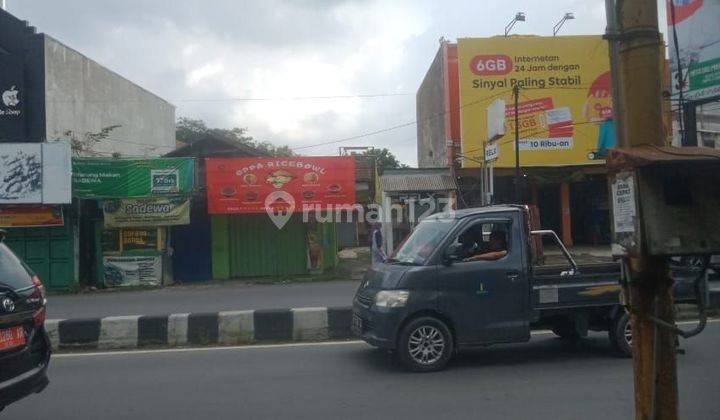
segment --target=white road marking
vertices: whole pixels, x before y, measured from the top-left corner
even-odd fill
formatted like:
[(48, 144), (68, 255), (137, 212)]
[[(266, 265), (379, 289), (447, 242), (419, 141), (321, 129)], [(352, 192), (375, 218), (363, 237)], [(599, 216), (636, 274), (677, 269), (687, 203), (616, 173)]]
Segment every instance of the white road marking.
[(113, 351), (101, 352), (89, 352), (67, 353), (53, 354), (52, 358), (67, 358), (91, 356), (108, 356), (134, 354), (176, 353), (208, 351), (250, 350), (257, 349), (291, 348), (296, 347), (336, 346), (341, 345), (364, 344), (364, 342), (359, 340), (353, 340), (349, 341), (306, 342), (302, 343), (269, 344), (265, 344), (237, 346), (198, 347), (180, 348), (141, 350)]
[[(73, 358), (84, 357), (105, 356), (150, 354), (171, 353), (186, 353), (197, 352), (220, 351), (267, 349), (305, 347), (337, 346), (365, 344), (362, 340), (352, 340), (348, 341), (334, 341), (293, 343), (277, 344), (266, 344), (235, 346), (199, 347), (138, 350), (116, 351), (67, 353), (53, 354), (52, 358)], [(541, 336), (555, 334), (550, 330), (538, 330), (531, 332), (531, 336)], [(696, 324), (698, 321), (682, 321), (677, 323), (679, 325), (689, 325)], [(708, 324), (720, 322), (720, 319), (708, 319)]]

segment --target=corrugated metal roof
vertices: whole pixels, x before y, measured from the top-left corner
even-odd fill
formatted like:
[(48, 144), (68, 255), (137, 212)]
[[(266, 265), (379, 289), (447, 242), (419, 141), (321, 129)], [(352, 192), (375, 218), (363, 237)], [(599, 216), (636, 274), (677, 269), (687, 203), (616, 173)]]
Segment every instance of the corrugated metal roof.
[(419, 169), (408, 169), (386, 170), (380, 178), (380, 183), (382, 191), (387, 192), (411, 192), (434, 191), (442, 191), (457, 190), (457, 185), (451, 173), (449, 168), (423, 168)]
[(608, 154), (607, 165), (613, 168), (632, 167), (636, 167), (660, 163), (668, 163), (673, 162), (677, 163), (684, 162), (691, 163), (707, 161), (717, 161), (720, 157), (720, 151), (708, 148), (694, 147), (663, 147), (648, 145), (644, 145), (625, 149), (609, 149)]

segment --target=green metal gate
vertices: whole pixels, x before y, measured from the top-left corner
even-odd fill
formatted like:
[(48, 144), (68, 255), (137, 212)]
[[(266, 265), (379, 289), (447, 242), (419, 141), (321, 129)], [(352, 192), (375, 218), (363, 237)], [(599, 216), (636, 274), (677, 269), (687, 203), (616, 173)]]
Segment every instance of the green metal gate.
[(308, 229), (314, 229), (319, 237), (319, 243), (322, 248), (322, 266), (318, 268), (320, 272), (336, 267), (338, 262), (337, 249), (336, 227), (334, 223), (323, 223), (314, 226), (303, 222), (301, 214), (296, 214), (279, 230), (266, 214), (244, 214), (242, 215), (211, 215), (212, 239), (212, 266), (213, 278), (220, 279), (247, 277), (277, 277), (315, 274), (318, 270), (311, 273), (308, 267)]
[(57, 290), (68, 290), (75, 284), (74, 255), (74, 248), (72, 227), (67, 225), (60, 227), (23, 228), (7, 229), (8, 233), (5, 243), (22, 259), (32, 268), (48, 289)]

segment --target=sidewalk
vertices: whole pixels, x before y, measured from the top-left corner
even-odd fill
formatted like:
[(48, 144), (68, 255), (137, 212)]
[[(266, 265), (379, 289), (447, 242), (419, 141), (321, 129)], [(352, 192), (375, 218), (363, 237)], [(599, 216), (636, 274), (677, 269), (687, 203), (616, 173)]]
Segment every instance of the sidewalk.
[(81, 294), (69, 295), (51, 295), (48, 299), (48, 319), (96, 318), (144, 314), (149, 316), (179, 313), (194, 313), (245, 310), (257, 310), (281, 308), (320, 307), (351, 307), (353, 296), (370, 262), (369, 251), (367, 247), (345, 249), (339, 252), (339, 264), (329, 280), (315, 279), (311, 281), (293, 281), (268, 284), (242, 280), (228, 280), (178, 285), (155, 289), (133, 291), (117, 289), (104, 290)]

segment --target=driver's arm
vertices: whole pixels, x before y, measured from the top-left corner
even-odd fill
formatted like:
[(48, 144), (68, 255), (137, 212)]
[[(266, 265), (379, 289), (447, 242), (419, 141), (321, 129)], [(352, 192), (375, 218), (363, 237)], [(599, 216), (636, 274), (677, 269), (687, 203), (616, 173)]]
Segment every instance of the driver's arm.
[(496, 251), (488, 252), (471, 256), (465, 259), (464, 261), (492, 261), (497, 260), (506, 256), (508, 251), (503, 250), (501, 251)]

